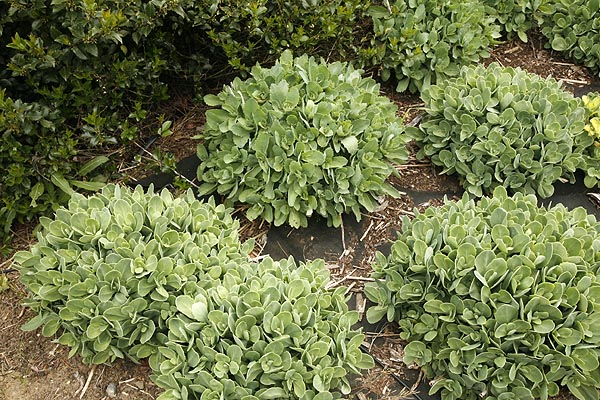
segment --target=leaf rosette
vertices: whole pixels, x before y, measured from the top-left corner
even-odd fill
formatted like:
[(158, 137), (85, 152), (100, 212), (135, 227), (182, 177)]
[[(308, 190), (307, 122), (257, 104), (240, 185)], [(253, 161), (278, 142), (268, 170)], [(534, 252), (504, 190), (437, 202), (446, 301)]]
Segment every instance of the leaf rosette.
[(591, 69), (596, 75), (600, 74), (600, 0), (576, 0), (570, 1), (560, 0), (550, 2), (548, 7), (544, 9), (542, 15), (543, 19), (542, 30), (543, 35), (548, 39), (546, 46), (561, 52), (575, 61)]
[(199, 135), (198, 156), (201, 162), (197, 174), (202, 183), (200, 193), (218, 193), (226, 196), (229, 204), (240, 202), (248, 205), (247, 216), (252, 220), (260, 217), (277, 225), (288, 224), (294, 227), (306, 226), (310, 217), (315, 214), (323, 216), (334, 226), (340, 226), (342, 214), (351, 212), (360, 220), (362, 208), (372, 212), (378, 204), (378, 197), (384, 194), (400, 195), (386, 180), (395, 170), (392, 163), (403, 163), (408, 157), (403, 121), (397, 117), (397, 107), (385, 97), (379, 95), (379, 86), (372, 78), (363, 78), (360, 71), (345, 63), (324, 63), (306, 55), (296, 58), (287, 50), (272, 68), (254, 67), (248, 80), (236, 79), (219, 94), (205, 96), (205, 103), (216, 108), (207, 111), (204, 131)]
[(383, 319), (399, 323), (400, 337), (410, 342), (405, 348), (404, 362), (420, 365), (429, 377), (437, 377), (430, 391), (440, 392), (443, 400), (473, 400), (483, 397), (493, 400), (516, 399), (546, 399), (557, 394), (561, 385), (581, 400), (597, 399), (600, 380), (599, 358), (600, 354), (600, 283), (599, 277), (600, 223), (582, 208), (570, 210), (560, 204), (548, 209), (538, 207), (536, 196), (519, 193), (509, 197), (504, 187), (496, 187), (493, 196), (474, 201), (466, 194), (458, 202), (448, 201), (441, 207), (430, 207), (422, 213), (417, 211), (413, 220), (404, 219), (402, 231), (387, 257), (379, 252), (373, 266), (375, 282), (366, 286), (365, 294), (376, 304), (367, 311), (367, 318), (371, 323)]

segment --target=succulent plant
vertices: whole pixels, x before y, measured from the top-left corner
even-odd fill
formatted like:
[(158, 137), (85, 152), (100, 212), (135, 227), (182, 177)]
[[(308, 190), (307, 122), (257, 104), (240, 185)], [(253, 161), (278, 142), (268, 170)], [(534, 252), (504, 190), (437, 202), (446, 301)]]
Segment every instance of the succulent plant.
[(496, 43), (500, 35), (500, 26), (495, 23), (495, 17), (486, 12), (486, 8), (481, 1), (433, 0), (418, 1), (408, 0), (397, 0), (381, 5), (374, 5), (367, 12), (372, 17), (374, 32), (370, 48), (363, 51), (364, 62), (368, 65), (381, 66), (381, 78), (386, 81), (393, 77), (397, 79), (397, 92), (421, 92), (432, 84), (443, 81), (449, 77), (457, 76), (461, 66), (471, 64), (490, 55), (491, 46)]
[(542, 32), (548, 39), (547, 46), (566, 55), (570, 58), (588, 67), (596, 74), (600, 74), (600, 0), (554, 0), (549, 3), (550, 7), (544, 9), (543, 16)]
[(511, 38), (516, 34), (521, 41), (528, 42), (527, 32), (533, 28), (541, 25), (543, 20), (542, 13), (552, 10), (552, 2), (555, 0), (484, 0), (483, 2), (487, 8), (487, 13), (495, 17), (498, 24), (500, 24), (504, 33), (506, 34), (507, 38)]
[(297, 265), (292, 258), (276, 262), (267, 257), (260, 262), (227, 271), (221, 285), (206, 289), (199, 287), (197, 291), (178, 296), (175, 302), (178, 313), (169, 320), (168, 340), (149, 360), (154, 371), (153, 380), (166, 390), (158, 399), (208, 400), (217, 399), (248, 400), (277, 399), (324, 400), (338, 399), (351, 391), (347, 375), (373, 367), (373, 358), (359, 350), (365, 336), (351, 328), (358, 320), (357, 312), (348, 310), (346, 288), (327, 290), (326, 285), (329, 281), (329, 272), (323, 260), (317, 260)]
[(579, 99), (561, 88), (561, 83), (550, 77), (545, 79), (519, 68), (503, 67), (496, 63), (487, 66), (467, 66), (462, 68), (459, 76), (433, 85), (421, 95), (425, 103), (425, 114), (419, 128), (408, 128), (420, 147), (418, 158), (430, 157), (433, 163), (443, 167), (443, 173), (457, 173), (464, 188), (470, 193), (477, 196), (489, 193), (497, 186), (502, 185), (513, 191), (536, 193), (542, 197), (548, 197), (554, 193), (553, 183), (562, 178), (574, 181), (574, 172), (583, 166), (585, 161), (578, 147), (583, 135), (585, 111)]
[(322, 215), (331, 225), (340, 226), (342, 214), (352, 212), (359, 220), (363, 209), (373, 211), (378, 204), (378, 197), (384, 194), (400, 195), (386, 180), (395, 170), (392, 163), (402, 163), (408, 156), (403, 121), (397, 117), (397, 107), (388, 99), (379, 95), (379, 86), (372, 78), (363, 78), (360, 71), (345, 63), (318, 61), (306, 55), (296, 58), (287, 50), (274, 66), (267, 69), (257, 66), (252, 69), (251, 77), (245, 80), (236, 79), (217, 95), (207, 95), (204, 102), (216, 108), (207, 111), (204, 131), (199, 135), (198, 156), (201, 161), (197, 175), (203, 183), (200, 188), (201, 195), (216, 192), (225, 196), (229, 204), (240, 202), (248, 205), (247, 217), (252, 220), (259, 217), (278, 226), (287, 223), (294, 227), (306, 226), (311, 215)]
[(241, 245), (238, 232), (239, 223), (232, 218), (228, 209), (212, 200), (202, 202), (190, 191), (178, 198), (166, 190), (154, 194), (152, 187), (146, 192), (139, 186), (134, 190), (115, 185), (108, 185), (100, 193), (87, 197), (75, 192), (66, 207), (58, 208), (54, 219), (42, 217), (38, 241), (29, 250), (16, 253), (14, 259), (21, 275), (21, 281), (30, 292), (25, 304), (38, 314), (23, 327), (28, 331), (42, 326), (43, 336), (52, 336), (59, 332), (58, 342), (72, 347), (70, 355), (80, 354), (86, 363), (99, 364), (126, 357), (136, 360), (147, 357), (167, 340), (168, 320), (177, 312), (176, 297), (198, 287), (208, 288), (219, 284), (227, 270), (248, 262), (248, 255), (253, 246), (252, 241)]
[(448, 201), (441, 207), (430, 207), (420, 214), (417, 210), (413, 220), (404, 219), (402, 231), (387, 257), (379, 253), (373, 266), (375, 282), (366, 286), (365, 293), (376, 304), (367, 311), (367, 319), (372, 322), (385, 319), (398, 322), (401, 338), (409, 341), (404, 350), (404, 362), (420, 365), (429, 377), (436, 377), (430, 392), (440, 392), (443, 400), (508, 399), (546, 399), (557, 394), (561, 385), (581, 400), (597, 399), (600, 385), (600, 270), (600, 223), (582, 208), (570, 210), (560, 204), (550, 208), (538, 207), (536, 196), (518, 193), (511, 197), (501, 185), (494, 190), (493, 196), (474, 201), (466, 194), (458, 202)]

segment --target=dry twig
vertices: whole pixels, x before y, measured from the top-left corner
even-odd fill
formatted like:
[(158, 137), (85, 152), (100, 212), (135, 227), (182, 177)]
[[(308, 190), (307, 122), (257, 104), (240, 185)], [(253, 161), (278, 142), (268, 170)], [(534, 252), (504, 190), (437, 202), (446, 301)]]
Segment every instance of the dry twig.
[(564, 78), (559, 78), (561, 81), (573, 84), (578, 84), (589, 85), (590, 83), (591, 82), (585, 81), (572, 79)]
[(97, 365), (93, 365), (91, 368), (84, 386), (79, 396), (79, 399), (82, 399), (86, 392), (90, 384), (96, 369)]

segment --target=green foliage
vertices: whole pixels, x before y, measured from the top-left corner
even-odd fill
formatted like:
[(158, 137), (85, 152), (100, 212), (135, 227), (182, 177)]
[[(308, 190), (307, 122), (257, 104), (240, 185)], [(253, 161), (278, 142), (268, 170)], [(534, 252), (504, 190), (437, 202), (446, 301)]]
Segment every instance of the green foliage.
[(497, 187), (492, 198), (483, 197), (478, 203), (470, 199), (466, 193), (459, 202), (446, 201), (442, 207), (430, 207), (423, 213), (416, 212), (414, 220), (404, 219), (402, 231), (387, 258), (379, 253), (373, 266), (375, 282), (365, 288), (366, 297), (377, 304), (368, 310), (367, 319), (372, 322), (385, 318), (399, 323), (401, 339), (409, 340), (403, 361), (421, 366), (429, 377), (437, 377), (431, 391), (441, 393), (443, 400), (474, 400), (483, 397), (491, 400), (518, 399), (522, 400), (545, 399), (558, 394), (559, 385), (565, 387), (580, 400), (598, 399), (600, 342), (600, 270), (600, 224), (581, 207), (570, 211), (560, 204), (549, 209), (538, 208), (536, 196), (519, 193), (509, 198), (504, 187)]
[(74, 193), (66, 207), (59, 208), (54, 219), (42, 217), (38, 241), (30, 250), (16, 253), (14, 258), (23, 282), (31, 293), (25, 304), (38, 314), (23, 327), (28, 331), (41, 327), (44, 336), (52, 336), (62, 329), (58, 342), (71, 347), (70, 355), (80, 354), (86, 363), (99, 364), (126, 356), (135, 360), (147, 357), (167, 341), (168, 319), (177, 312), (176, 298), (190, 290), (214, 287), (229, 269), (247, 262), (252, 243), (240, 244), (237, 230), (238, 224), (223, 205), (215, 206), (214, 202), (201, 203), (190, 190), (183, 197), (174, 198), (166, 189), (156, 195), (151, 188), (146, 194), (140, 187), (133, 190), (109, 184), (98, 194), (88, 197)]
[(285, 50), (290, 49), (299, 54), (304, 53), (326, 57), (345, 58), (354, 54), (361, 40), (362, 14), (370, 6), (370, 1), (352, 0), (258, 0), (250, 2), (242, 2), (235, 0), (226, 0), (217, 2), (204, 0), (195, 11), (195, 15), (191, 17), (193, 24), (203, 26), (214, 46), (220, 48), (225, 55), (229, 64), (237, 70), (248, 71), (252, 65), (258, 62), (262, 63), (271, 62)]
[[(57, 190), (48, 178), (54, 174), (69, 175), (72, 168), (68, 161), (75, 155), (75, 141), (69, 131), (58, 134), (55, 125), (62, 123), (57, 111), (36, 103), (26, 103), (20, 100), (14, 100), (5, 96), (5, 90), (0, 89), (0, 166), (4, 172), (0, 177), (0, 245), (7, 237), (14, 219), (30, 218), (35, 215), (47, 212), (64, 194)], [(47, 157), (31, 157), (44, 153)]]
[[(159, 6), (139, 0), (127, 3), (117, 0), (98, 2), (85, 0), (67, 1), (58, 0), (51, 3), (37, 1), (27, 5), (12, 2), (8, 12), (12, 21), (7, 26), (12, 34), (8, 43), (3, 43), (10, 59), (6, 61), (6, 68), (12, 72), (8, 87), (10, 96), (18, 98), (24, 96), (17, 84), (24, 83), (29, 91), (43, 104), (58, 110), (70, 129), (75, 130), (93, 145), (118, 142), (118, 134), (131, 137), (135, 128), (129, 125), (135, 118), (128, 119), (121, 108), (133, 111), (135, 103), (142, 103), (145, 107), (151, 102), (166, 98), (166, 86), (159, 76), (167, 69), (167, 50), (160, 40), (161, 26), (167, 15), (178, 11), (174, 4), (166, 2)], [(23, 26), (30, 26), (29, 31)]]
[(460, 67), (476, 62), (481, 58), (489, 57), (490, 48), (499, 36), (499, 26), (494, 23), (495, 17), (486, 14), (486, 9), (480, 1), (436, 0), (428, 0), (419, 2), (412, 0), (398, 0), (390, 2), (386, 2), (387, 6), (372, 6), (368, 12), (373, 21), (374, 36), (371, 42), (372, 48), (363, 52), (364, 62), (368, 65), (382, 66), (381, 77), (385, 82), (393, 76), (398, 80), (396, 91), (401, 92), (408, 90), (412, 93), (419, 92), (436, 82), (441, 82), (449, 77), (458, 75)]
[(1, 134), (0, 147), (0, 164), (6, 173), (0, 176), (0, 247), (9, 240), (11, 225), (16, 221), (32, 220), (36, 216), (47, 214), (64, 202), (68, 200), (68, 196), (72, 191), (71, 186), (86, 190), (97, 190), (104, 186), (103, 176), (96, 173), (96, 169), (110, 160), (104, 156), (98, 156), (81, 165), (74, 166), (73, 159), (77, 153), (76, 146), (77, 142), (72, 131), (68, 130), (58, 133), (63, 120), (59, 112), (36, 102), (28, 103), (6, 97), (4, 89), (0, 89), (0, 130)]
[(585, 173), (584, 184), (590, 188), (598, 186), (600, 179), (600, 93), (595, 92), (591, 92), (582, 97), (582, 103), (586, 111), (585, 124), (584, 129), (585, 133), (581, 137), (579, 143), (578, 150), (582, 152), (585, 160), (583, 171)]
[(531, 193), (537, 192), (542, 197), (551, 196), (554, 190), (553, 183), (562, 177), (574, 180), (574, 172), (583, 165), (584, 161), (580, 151), (574, 150), (583, 139), (584, 116), (585, 112), (579, 100), (560, 88), (561, 84), (552, 78), (545, 79), (517, 68), (504, 68), (494, 62), (488, 68), (481, 66), (463, 67), (458, 77), (441, 82), (423, 92), (422, 97), (426, 104), (426, 113), (419, 129), (411, 128), (410, 133), (414, 135), (420, 147), (419, 158), (430, 157), (434, 164), (444, 167), (443, 173), (457, 173), (463, 185), (468, 192), (478, 196), (490, 191), (496, 186), (501, 185), (516, 191)]
[(596, 74), (600, 74), (600, 0), (554, 0), (551, 5), (544, 13), (542, 32), (548, 39), (547, 46), (566, 55), (570, 58), (588, 67)]
[(291, 52), (285, 51), (274, 67), (267, 69), (257, 66), (252, 69), (250, 78), (243, 81), (237, 78), (219, 94), (205, 96), (206, 103), (217, 108), (207, 111), (205, 129), (198, 137), (203, 140), (198, 146), (200, 190), (201, 194), (216, 192), (226, 195), (230, 203), (240, 202), (249, 204), (247, 215), (251, 220), (260, 217), (277, 225), (288, 223), (293, 227), (306, 226), (308, 217), (315, 213), (327, 218), (329, 223), (339, 227), (342, 214), (352, 211), (359, 220), (362, 207), (370, 211), (377, 207), (377, 197), (385, 193), (395, 195), (396, 191), (385, 180), (394, 170), (391, 162), (403, 162), (408, 156), (403, 122), (396, 116), (397, 107), (386, 98), (379, 95), (379, 85), (369, 78), (361, 78), (361, 71), (339, 62), (328, 64), (307, 56), (293, 58)]
[[(65, 200), (49, 179), (53, 174), (80, 180), (76, 153), (88, 153), (90, 147), (111, 145), (137, 139), (140, 127), (148, 126), (157, 102), (167, 99), (170, 87), (180, 88), (183, 81), (190, 90), (201, 89), (208, 74), (225, 75), (236, 69), (245, 69), (256, 62), (274, 58), (288, 47), (301, 51), (336, 56), (354, 53), (354, 31), (363, 29), (357, 18), (369, 4), (359, 0), (307, 1), (262, 0), (250, 2), (199, 0), (88, 0), (24, 1), (0, 0), (0, 87), (4, 89), (0, 103), (0, 133), (4, 143), (0, 144), (0, 169), (13, 172), (16, 178), (6, 177), (0, 183), (0, 242), (5, 239), (13, 221), (33, 218), (55, 207)], [(45, 189), (34, 206), (29, 207), (28, 195), (39, 182)], [(33, 166), (14, 159), (34, 160)], [(15, 108), (25, 114), (15, 120)], [(52, 131), (52, 140), (45, 140)], [(11, 119), (9, 128), (4, 124)]]
[(225, 399), (239, 400), (280, 399), (321, 400), (338, 399), (351, 391), (346, 374), (373, 367), (373, 359), (358, 349), (365, 336), (350, 328), (358, 319), (357, 311), (348, 311), (345, 287), (327, 291), (329, 272), (322, 259), (298, 265), (291, 258), (277, 262), (267, 258), (258, 263), (228, 270), (223, 277), (221, 286), (206, 289), (198, 287), (196, 291), (178, 296), (175, 301), (178, 314), (169, 320), (168, 342), (150, 357), (150, 364), (155, 373), (152, 379), (161, 387), (167, 390), (158, 398), (162, 400), (183, 399)]
[(124, 356), (135, 360), (150, 357), (156, 383), (165, 390), (160, 399), (265, 399), (283, 398), (309, 400), (337, 399), (351, 391), (347, 375), (373, 366), (373, 359), (359, 350), (365, 336), (351, 328), (358, 321), (358, 312), (348, 310), (346, 288), (328, 290), (329, 271), (322, 259), (298, 265), (292, 260), (251, 262), (249, 254), (254, 242), (240, 243), (237, 222), (223, 205), (198, 200), (191, 190), (176, 198), (165, 189), (159, 193), (108, 185), (98, 194), (88, 197), (73, 192), (67, 207), (58, 208), (54, 219), (43, 217), (37, 243), (28, 250), (15, 253), (14, 262), (30, 295), (24, 303), (38, 314), (22, 327), (27, 331), (39, 328), (44, 336), (60, 335), (57, 342), (71, 347), (70, 355), (79, 354), (87, 364), (102, 364)]
[[(46, 214), (68, 199), (55, 183), (75, 180), (81, 183), (83, 178), (80, 149), (130, 140), (137, 137), (137, 125), (146, 117), (148, 104), (165, 98), (166, 86), (159, 76), (168, 68), (163, 43), (157, 36), (162, 18), (173, 12), (170, 1), (158, 7), (153, 3), (112, 1), (102, 2), (84, 0), (47, 2), (43, 1), (19, 2), (0, 0), (0, 87), (0, 169), (9, 172), (0, 177), (0, 242), (6, 239), (13, 223)], [(87, 179), (80, 186), (93, 189), (98, 187)]]
[(584, 128), (588, 135), (596, 139), (600, 140), (600, 93), (596, 92), (591, 92), (586, 95), (582, 96), (583, 107), (584, 106), (588, 114), (587, 122)]
[(507, 38), (512, 38), (515, 34), (524, 42), (528, 42), (527, 31), (542, 24), (542, 12), (551, 10), (551, 3), (555, 0), (484, 0), (483, 2), (487, 7), (487, 13), (495, 17), (498, 24), (502, 27), (502, 31), (506, 34)]
[[(66, 114), (64, 118), (79, 118), (86, 137), (94, 144), (110, 143), (120, 139), (115, 133), (130, 137), (136, 129), (119, 108), (124, 107), (132, 111), (135, 104), (142, 103), (146, 109), (152, 102), (166, 99), (169, 75), (196, 79), (216, 65), (209, 63), (209, 54), (221, 55), (221, 64), (229, 63), (237, 69), (279, 53), (288, 47), (313, 52), (320, 47), (323, 55), (331, 53), (332, 46), (325, 46), (325, 42), (336, 42), (336, 48), (348, 47), (359, 11), (365, 7), (365, 2), (340, 0), (329, 2), (303, 1), (260, 1), (248, 3), (233, 1), (127, 1), (120, 0), (92, 1), (86, 0), (42, 2), (37, 0), (28, 5), (2, 0), (6, 14), (0, 22), (6, 31), (1, 37), (0, 44), (7, 47), (5, 65), (14, 75), (7, 83), (25, 82), (29, 89)], [(337, 41), (338, 35), (345, 35), (345, 41)]]

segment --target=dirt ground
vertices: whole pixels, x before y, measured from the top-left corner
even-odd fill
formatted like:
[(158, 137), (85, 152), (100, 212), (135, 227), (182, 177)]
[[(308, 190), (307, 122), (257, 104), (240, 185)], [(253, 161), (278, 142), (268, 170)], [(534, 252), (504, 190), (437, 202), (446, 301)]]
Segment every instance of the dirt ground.
[[(148, 365), (119, 361), (110, 366), (99, 366), (93, 369), (82, 363), (78, 357), (68, 358), (68, 349), (42, 336), (40, 332), (24, 332), (19, 328), (34, 315), (22, 307), (21, 302), (26, 293), (18, 279), (18, 273), (11, 270), (11, 256), (0, 260), (0, 277), (8, 277), (8, 283), (3, 286), (0, 279), (0, 400), (48, 400), (71, 399), (103, 400), (107, 399), (154, 400), (161, 392), (149, 379), (150, 371)], [(369, 280), (369, 266), (376, 250), (393, 240), (401, 224), (401, 216), (412, 216), (414, 207), (423, 208), (440, 202), (441, 194), (456, 193), (459, 189), (455, 179), (439, 175), (436, 168), (413, 157), (407, 164), (398, 167), (399, 177), (393, 180), (394, 185), (407, 190), (407, 194), (399, 199), (387, 199), (376, 213), (364, 217), (359, 230), (341, 231), (342, 247), (328, 255), (326, 261), (331, 264), (332, 281), (352, 288), (358, 310), (364, 312), (365, 300), (361, 290), (363, 283)], [(407, 369), (402, 362), (402, 344), (394, 336), (393, 327), (366, 329), (369, 349), (382, 364), (355, 381), (354, 397), (360, 400), (371, 399), (428, 399), (425, 386), (417, 371)], [(127, 157), (117, 170), (130, 178), (140, 178), (139, 165), (151, 160), (155, 168), (146, 169), (148, 174), (160, 169), (160, 163), (152, 154), (158, 147), (163, 152), (172, 151), (178, 161), (194, 153), (196, 144), (190, 138), (202, 128), (204, 108), (194, 105), (190, 99), (177, 99), (174, 103), (174, 135), (149, 143), (139, 143), (135, 151), (124, 153)], [(504, 65), (518, 66), (545, 77), (549, 75), (562, 80), (573, 89), (592, 83), (594, 79), (587, 71), (545, 50), (539, 38), (533, 36), (529, 43), (511, 41), (497, 47), (486, 63), (497, 61)], [(407, 122), (413, 118), (422, 104), (417, 96), (394, 94), (393, 85), (381, 89), (397, 103)], [(14, 234), (14, 248), (26, 248), (32, 241), (32, 226), (21, 226)], [(267, 226), (248, 225), (244, 234), (258, 238), (258, 253), (265, 245)], [(409, 389), (417, 389), (419, 394), (415, 394), (400, 385), (398, 378), (410, 383)], [(418, 194), (431, 191), (441, 193), (437, 198), (426, 198)], [(415, 383), (421, 383), (421, 387), (410, 387)], [(567, 395), (559, 399), (570, 399)], [(139, 155), (135, 161), (134, 153)]]

